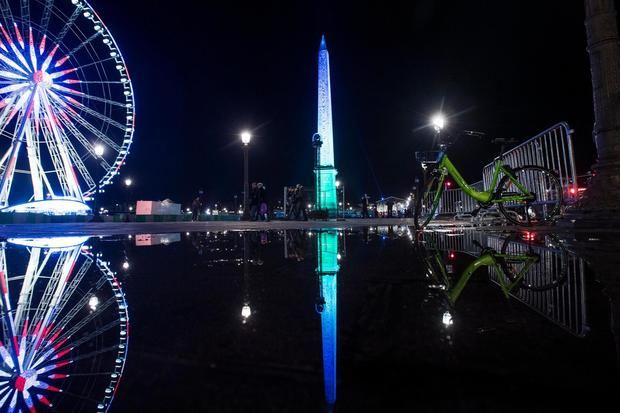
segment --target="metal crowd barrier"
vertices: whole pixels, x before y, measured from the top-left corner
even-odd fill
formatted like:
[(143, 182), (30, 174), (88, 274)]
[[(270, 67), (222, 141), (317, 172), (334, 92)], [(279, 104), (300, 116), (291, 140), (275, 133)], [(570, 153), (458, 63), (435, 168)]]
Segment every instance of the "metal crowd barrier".
[[(577, 196), (577, 179), (572, 140), (573, 131), (566, 122), (561, 122), (540, 133), (521, 144), (502, 154), (503, 162), (515, 168), (520, 166), (533, 165), (545, 167), (557, 173), (564, 191), (564, 199), (569, 202), (575, 200)], [(487, 188), (490, 184), (492, 177), (494, 164), (492, 161), (483, 168), (483, 182)]]
[[(577, 199), (577, 180), (572, 141), (572, 131), (567, 123), (561, 122), (540, 133), (517, 146), (502, 154), (503, 162), (514, 168), (527, 165), (536, 165), (548, 168), (556, 172), (560, 179), (563, 188), (564, 202), (571, 202)], [(456, 218), (465, 217), (477, 207), (477, 202), (465, 194), (460, 188), (444, 190), (442, 198), (438, 207), (437, 213), (441, 215), (455, 215)], [(494, 162), (490, 162), (483, 168), (483, 180), (470, 185), (477, 190), (488, 189), (491, 184)], [(536, 192), (542, 194), (547, 193), (544, 182), (531, 183), (539, 188)], [(432, 199), (434, 192), (427, 195)], [(428, 206), (428, 198), (423, 204)], [(545, 201), (544, 197), (540, 199), (541, 203)]]

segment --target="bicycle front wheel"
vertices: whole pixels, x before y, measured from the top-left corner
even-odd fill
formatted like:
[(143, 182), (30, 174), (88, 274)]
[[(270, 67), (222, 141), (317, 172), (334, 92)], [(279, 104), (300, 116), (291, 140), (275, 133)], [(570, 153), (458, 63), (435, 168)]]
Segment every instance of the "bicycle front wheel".
[(439, 214), (439, 205), (443, 190), (443, 176), (438, 176), (432, 173), (426, 173), (422, 189), (417, 192), (415, 201), (414, 216), (414, 222), (415, 228), (419, 230), (424, 228), (429, 222)]
[(538, 166), (524, 166), (513, 170), (512, 173), (522, 188), (518, 187), (514, 180), (507, 175), (503, 176), (497, 188), (498, 197), (523, 197), (531, 195), (529, 199), (502, 201), (498, 202), (498, 207), (507, 220), (515, 224), (528, 226), (548, 224), (559, 216), (563, 200), (561, 183), (556, 174), (552, 171), (546, 168)]

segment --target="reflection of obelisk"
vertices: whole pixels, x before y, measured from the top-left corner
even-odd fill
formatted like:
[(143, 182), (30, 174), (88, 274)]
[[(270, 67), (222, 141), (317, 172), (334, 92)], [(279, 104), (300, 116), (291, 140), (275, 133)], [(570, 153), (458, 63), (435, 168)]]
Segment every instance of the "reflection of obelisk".
[(339, 269), (338, 260), (338, 234), (335, 230), (317, 233), (317, 273), (319, 277), (321, 300), (321, 316), (323, 363), (325, 398), (328, 406), (333, 406), (336, 401), (337, 341), (337, 273)]
[(318, 115), (317, 132), (320, 137), (321, 143), (317, 161), (319, 165), (315, 165), (316, 209), (326, 209), (331, 217), (335, 217), (337, 213), (337, 197), (336, 192), (335, 179), (337, 172), (335, 168), (334, 159), (333, 136), (330, 80), (329, 57), (326, 45), (324, 36), (322, 36), (319, 52), (318, 71)]

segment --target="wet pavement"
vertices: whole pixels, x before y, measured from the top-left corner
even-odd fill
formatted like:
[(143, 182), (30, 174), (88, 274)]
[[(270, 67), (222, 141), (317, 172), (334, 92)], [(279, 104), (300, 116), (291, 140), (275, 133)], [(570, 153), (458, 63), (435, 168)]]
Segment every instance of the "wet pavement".
[(554, 234), (527, 231), (498, 232), (449, 227), (417, 234), (407, 225), (378, 225), (342, 228), (140, 233), (86, 237), (5, 237), (0, 252), (0, 282), (6, 294), (2, 296), (3, 337), (0, 349), (0, 408), (7, 411), (10, 404), (26, 412), (30, 403), (39, 411), (63, 411), (158, 412), (183, 411), (225, 412), (508, 411), (556, 411), (582, 406), (592, 409), (614, 401), (619, 383), (617, 308), (615, 241), (585, 234)]

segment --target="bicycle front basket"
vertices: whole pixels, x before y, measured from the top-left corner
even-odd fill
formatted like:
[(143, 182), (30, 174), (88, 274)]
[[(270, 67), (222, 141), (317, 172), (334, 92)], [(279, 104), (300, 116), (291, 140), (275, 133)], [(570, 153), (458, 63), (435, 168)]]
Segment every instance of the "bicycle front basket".
[(423, 163), (439, 163), (443, 157), (444, 153), (443, 151), (427, 151), (423, 152), (416, 152), (416, 160)]

